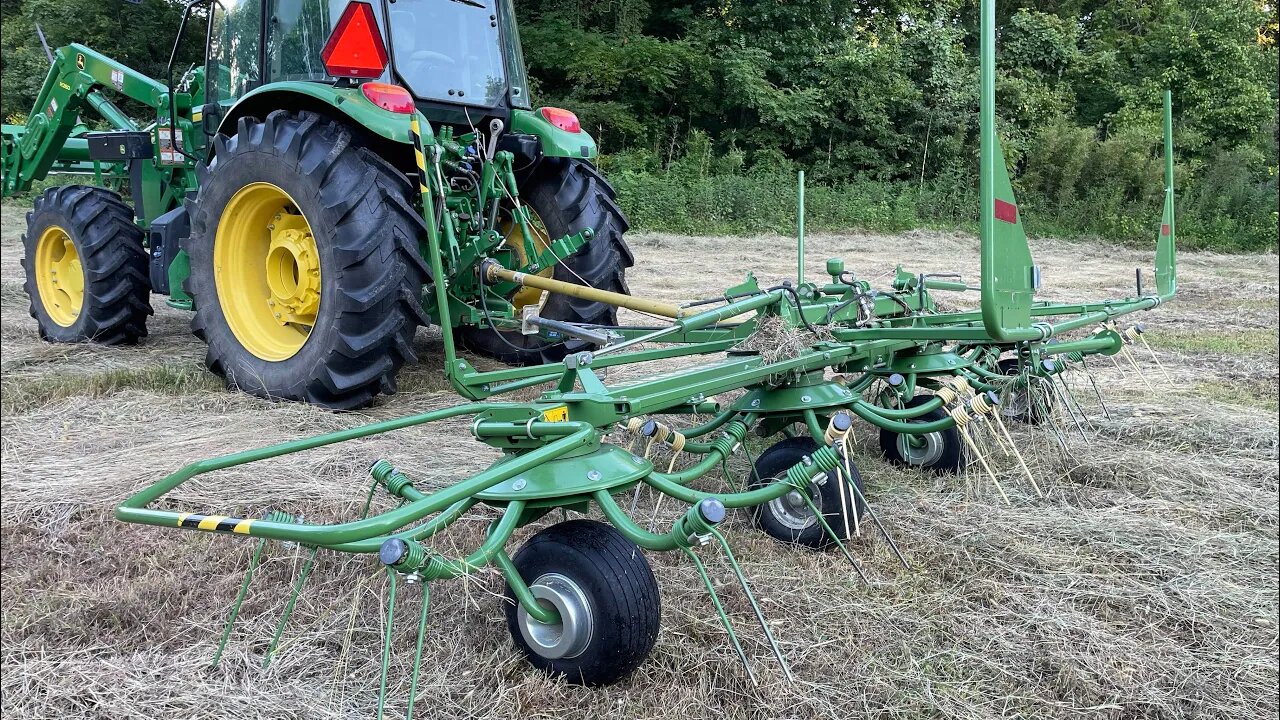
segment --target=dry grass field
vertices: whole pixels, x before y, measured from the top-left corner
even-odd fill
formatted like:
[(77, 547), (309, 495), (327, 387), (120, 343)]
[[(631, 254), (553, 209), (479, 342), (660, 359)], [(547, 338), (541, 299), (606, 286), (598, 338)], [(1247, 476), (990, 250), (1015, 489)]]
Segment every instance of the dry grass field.
[[(881, 460), (870, 427), (859, 427), (859, 452), (872, 503), (913, 565), (904, 570), (876, 535), (852, 543), (872, 582), (862, 584), (839, 554), (807, 552), (773, 543), (739, 513), (726, 521), (728, 535), (797, 677), (791, 684), (781, 674), (723, 561), (706, 556), (760, 681), (754, 686), (734, 655), (694, 569), (678, 554), (648, 554), (663, 593), (663, 630), (650, 660), (619, 685), (594, 691), (549, 680), (519, 658), (502, 621), (500, 578), (493, 572), (434, 586), (417, 716), (425, 718), (1213, 718), (1264, 718), (1277, 716), (1280, 543), (1277, 418), (1277, 256), (1183, 255), (1178, 300), (1140, 317), (1168, 377), (1141, 351), (1145, 379), (1102, 358), (1094, 364), (1112, 418), (1108, 420), (1088, 395), (1089, 441), (1064, 428), (1069, 455), (1058, 451), (1047, 429), (1014, 430), (1047, 496), (1037, 497), (1007, 461), (998, 461), (1011, 502), (969, 489), (965, 480), (896, 470)], [(243, 538), (122, 525), (111, 513), (120, 499), (193, 460), (458, 402), (440, 379), (441, 349), (437, 330), (418, 333), (419, 365), (403, 372), (400, 392), (362, 413), (338, 414), (229, 393), (202, 367), (203, 347), (188, 331), (187, 316), (156, 301), (148, 339), (139, 347), (45, 345), (38, 339), (22, 288), (22, 206), (3, 206), (0, 331), (2, 342), (2, 709), (4, 718), (371, 718), (376, 700), (385, 584), (373, 559), (322, 554), (269, 670), (259, 663), (305, 553), (300, 547), (270, 547), (220, 668), (207, 667), (252, 548)], [(318, 522), (353, 516), (363, 501), (370, 461), (385, 456), (430, 487), (482, 468), (494, 457), (459, 421), (330, 448), (218, 475), (175, 494), (182, 506), (250, 516), (279, 507)], [(688, 299), (735, 283), (751, 268), (765, 281), (791, 275), (792, 243), (783, 237), (712, 238), (637, 235), (631, 291), (666, 299)], [(919, 232), (896, 236), (818, 235), (810, 240), (811, 273), (817, 277), (824, 257), (840, 254), (861, 277), (887, 276), (898, 261), (913, 270), (976, 272), (976, 240), (962, 234)], [(1151, 253), (1047, 240), (1034, 243), (1050, 298), (1122, 296)], [(397, 606), (390, 706), (394, 717), (404, 712), (418, 603), (409, 591)], [(473, 549), (493, 513), (476, 509), (435, 543), (442, 551)]]

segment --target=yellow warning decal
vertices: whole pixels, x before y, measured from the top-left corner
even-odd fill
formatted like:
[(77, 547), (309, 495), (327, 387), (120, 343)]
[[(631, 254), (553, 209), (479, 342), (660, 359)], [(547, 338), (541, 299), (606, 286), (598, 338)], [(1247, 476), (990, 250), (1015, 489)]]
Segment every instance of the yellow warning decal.
[(542, 419), (547, 422), (566, 422), (569, 418), (567, 406), (561, 406), (549, 409), (542, 412)]

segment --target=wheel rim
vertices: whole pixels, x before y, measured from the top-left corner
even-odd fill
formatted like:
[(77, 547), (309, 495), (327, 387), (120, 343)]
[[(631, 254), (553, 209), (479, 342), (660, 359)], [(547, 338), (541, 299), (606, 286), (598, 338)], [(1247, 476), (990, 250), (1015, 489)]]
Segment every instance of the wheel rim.
[(557, 573), (549, 573), (539, 576), (530, 586), (530, 590), (541, 606), (559, 612), (560, 623), (544, 624), (531, 617), (522, 605), (517, 610), (518, 622), (522, 636), (530, 648), (540, 656), (549, 659), (570, 659), (583, 653), (592, 639), (593, 627), (591, 605), (584, 591), (572, 579)]
[(258, 358), (269, 361), (284, 361), (300, 351), (315, 326), (321, 303), (321, 260), (311, 227), (289, 194), (273, 184), (258, 182), (244, 186), (233, 195), (221, 215), (215, 236), (213, 253), (215, 285), (221, 309), (233, 334), (244, 348)]
[[(513, 251), (520, 266), (526, 266), (531, 262), (518, 223), (509, 219), (502, 228), (505, 246)], [(530, 234), (534, 245), (539, 253), (544, 252), (550, 244), (551, 239), (544, 222), (532, 207), (525, 205), (525, 210), (528, 214)], [(543, 291), (533, 288), (521, 288), (511, 296), (510, 301), (517, 313), (525, 306), (537, 304), (540, 300)], [(554, 274), (554, 266), (549, 266), (531, 274), (546, 278), (552, 278)]]
[(921, 435), (913, 436), (918, 440), (918, 444), (912, 442), (912, 435), (900, 434), (897, 440), (897, 449), (904, 462), (910, 465), (928, 467), (932, 466), (939, 460), (943, 453), (945, 441), (941, 433), (934, 432)]
[(50, 226), (41, 235), (37, 243), (35, 258), (35, 273), (37, 288), (43, 308), (52, 321), (63, 327), (71, 327), (79, 317), (83, 306), (85, 277), (78, 251), (69, 233), (59, 226)]
[[(790, 530), (797, 532), (803, 531), (816, 524), (817, 519), (809, 505), (801, 494), (799, 490), (793, 490), (768, 502), (768, 508), (776, 521)], [(812, 493), (811, 503), (821, 512), (823, 512), (822, 493)], [(818, 474), (813, 477), (810, 483), (811, 487), (820, 480), (825, 479), (823, 474)], [(785, 479), (785, 473), (770, 478), (771, 483)]]

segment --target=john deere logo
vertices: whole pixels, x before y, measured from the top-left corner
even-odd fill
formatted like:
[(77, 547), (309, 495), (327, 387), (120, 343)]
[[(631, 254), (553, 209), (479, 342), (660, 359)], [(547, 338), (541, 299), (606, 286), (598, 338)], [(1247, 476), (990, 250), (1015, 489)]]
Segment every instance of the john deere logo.
[(85, 66), (85, 58), (83, 54), (77, 54), (76, 59), (76, 65), (78, 69), (83, 70)]

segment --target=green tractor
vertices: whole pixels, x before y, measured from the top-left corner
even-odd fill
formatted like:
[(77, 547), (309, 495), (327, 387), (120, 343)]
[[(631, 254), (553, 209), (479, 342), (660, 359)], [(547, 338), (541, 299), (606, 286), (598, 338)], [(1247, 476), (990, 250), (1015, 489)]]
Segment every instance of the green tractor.
[[(350, 410), (395, 390), (399, 368), (415, 360), (414, 337), (418, 327), (436, 323), (457, 344), (515, 366), (554, 362), (599, 338), (584, 328), (616, 325), (616, 307), (596, 298), (626, 293), (624, 274), (633, 259), (623, 237), (628, 225), (609, 184), (592, 163), (598, 148), (571, 111), (532, 107), (511, 0), (193, 0), (186, 8), (165, 82), (149, 78), (84, 46), (60, 47), (26, 126), (4, 126), (2, 192), (12, 195), (54, 171), (92, 175), (92, 184), (54, 187), (35, 200), (24, 239), (27, 294), (42, 337), (53, 342), (133, 343), (145, 336), (151, 293), (167, 295), (169, 305), (194, 311), (191, 328), (207, 345), (206, 364), (231, 386), (259, 396)], [(488, 281), (479, 268), (489, 259), (517, 273), (585, 286), (604, 293), (550, 294), (518, 282)], [(204, 26), (205, 62), (174, 78), (179, 47)], [(139, 124), (112, 101), (113, 92), (155, 110), (150, 123)], [(430, 224), (442, 231), (439, 278), (425, 249)], [(79, 117), (92, 109), (114, 129), (91, 133)], [(429, 218), (420, 194), (429, 186), (434, 200)]]

